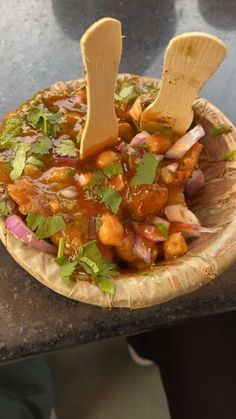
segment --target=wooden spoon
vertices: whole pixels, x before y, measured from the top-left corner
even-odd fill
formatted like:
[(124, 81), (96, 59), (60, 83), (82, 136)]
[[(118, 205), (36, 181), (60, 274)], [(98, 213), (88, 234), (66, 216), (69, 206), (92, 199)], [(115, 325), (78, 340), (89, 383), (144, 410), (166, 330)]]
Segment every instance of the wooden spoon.
[(121, 54), (122, 45), (121, 28), (121, 24), (118, 20), (110, 18), (104, 18), (94, 23), (86, 32), (81, 39), (81, 46), (83, 62), (85, 69), (85, 77), (87, 84), (87, 100), (88, 106), (86, 123), (82, 134), (80, 150), (80, 157), (82, 159), (101, 149), (114, 144), (117, 140), (118, 136), (118, 121), (116, 117), (114, 105), (114, 98), (115, 86)]
[(163, 133), (171, 127), (173, 131), (180, 134), (184, 134), (191, 124), (193, 117), (192, 104), (198, 93), (223, 60), (227, 51), (225, 44), (215, 36), (203, 33), (194, 32), (184, 34), (177, 36), (171, 40), (165, 52), (162, 85), (157, 99), (146, 108), (142, 113), (140, 126), (141, 130), (146, 130), (150, 132), (159, 131)]

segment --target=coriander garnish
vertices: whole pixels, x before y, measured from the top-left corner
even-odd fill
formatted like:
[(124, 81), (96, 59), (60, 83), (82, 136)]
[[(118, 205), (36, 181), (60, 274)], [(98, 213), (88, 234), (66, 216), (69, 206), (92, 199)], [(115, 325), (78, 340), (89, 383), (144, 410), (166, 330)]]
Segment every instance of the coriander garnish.
[(39, 214), (29, 213), (26, 219), (27, 224), (29, 228), (33, 231), (35, 231), (36, 237), (41, 240), (42, 239), (48, 238), (55, 234), (56, 233), (63, 230), (65, 227), (65, 222), (62, 216), (56, 215), (51, 216), (49, 217), (45, 217)]
[(222, 124), (222, 125), (217, 126), (213, 126), (211, 132), (211, 136), (214, 137), (215, 137), (222, 134), (226, 134), (232, 131), (232, 128), (228, 126)]
[(236, 150), (232, 150), (224, 154), (224, 160), (228, 161), (232, 161), (236, 160)]
[(69, 139), (63, 139), (59, 145), (57, 146), (55, 150), (58, 155), (65, 156), (74, 157), (78, 157), (78, 150), (75, 145), (73, 141)]
[(122, 165), (119, 163), (115, 163), (108, 166), (107, 166), (103, 169), (103, 173), (108, 177), (110, 178), (111, 177), (118, 174), (121, 174), (123, 171)]
[(154, 180), (156, 175), (156, 171), (158, 164), (158, 162), (153, 153), (146, 153), (143, 158), (139, 166), (137, 167), (136, 172), (134, 176), (131, 180), (131, 184), (132, 186), (136, 185), (147, 184), (152, 184)]
[(37, 154), (44, 155), (42, 154), (47, 154), (52, 148), (52, 144), (50, 138), (46, 136), (39, 136), (36, 141), (36, 142), (31, 145), (31, 152)]
[(162, 235), (165, 240), (167, 240), (169, 235), (168, 232), (168, 230), (165, 224), (163, 223), (160, 223), (156, 224), (157, 229), (158, 228)]
[(114, 214), (117, 214), (121, 203), (122, 202), (122, 198), (121, 196), (118, 192), (111, 188), (110, 187), (102, 186), (101, 188), (100, 186), (96, 193), (101, 199), (101, 201), (109, 207)]
[(19, 143), (16, 148), (15, 150), (13, 162), (13, 168), (11, 172), (10, 171), (10, 176), (11, 180), (15, 181), (16, 180), (20, 177), (24, 169), (26, 160), (27, 153), (30, 149), (30, 145), (29, 144)]
[(0, 215), (4, 217), (6, 217), (12, 214), (12, 212), (8, 205), (7, 206), (7, 202), (3, 201), (4, 202), (0, 202)]
[(81, 268), (85, 271), (85, 275), (81, 272), (74, 275), (74, 279), (81, 279), (85, 280), (91, 277), (96, 285), (104, 292), (114, 295), (115, 289), (114, 283), (109, 279), (116, 276), (120, 274), (116, 270), (116, 265), (110, 262), (104, 257), (103, 257), (96, 244), (96, 241), (93, 240), (79, 247), (77, 257), (73, 262), (69, 262), (69, 261), (60, 257), (58, 262), (56, 257), (56, 261), (60, 266), (60, 271), (64, 282), (70, 285), (70, 278), (77, 268)]
[(27, 121), (33, 125), (35, 127), (40, 130), (44, 132), (44, 134), (51, 135), (55, 135), (58, 129), (58, 124), (61, 117), (61, 113), (60, 112), (52, 113), (47, 109), (43, 103), (40, 103), (36, 106), (32, 106), (29, 111), (29, 113), (27, 116)]

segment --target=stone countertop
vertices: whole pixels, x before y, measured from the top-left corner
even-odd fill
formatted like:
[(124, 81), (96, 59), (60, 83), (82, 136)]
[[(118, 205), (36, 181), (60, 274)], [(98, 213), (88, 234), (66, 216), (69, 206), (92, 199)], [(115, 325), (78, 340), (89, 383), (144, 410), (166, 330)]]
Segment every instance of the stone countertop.
[[(85, 29), (96, 20), (105, 16), (114, 16), (122, 21), (124, 38), (122, 61), (120, 71), (160, 77), (164, 50), (168, 40), (176, 34), (189, 31), (206, 31), (221, 37), (229, 47), (229, 52), (225, 61), (203, 90), (202, 95), (221, 109), (232, 121), (236, 121), (236, 82), (235, 61), (236, 39), (236, 10), (234, 2), (230, 0), (219, 1), (213, 0), (148, 0), (144, 3), (140, 0), (127, 1), (89, 0), (85, 2), (81, 0), (12, 0), (8, 2), (0, 0), (0, 52), (1, 59), (0, 82), (0, 115), (13, 110), (38, 90), (59, 80), (70, 80), (83, 76), (79, 40)], [(115, 309), (109, 310), (78, 303), (57, 295), (38, 283), (19, 266), (14, 261), (0, 244), (0, 265), (1, 269), (0, 292), (0, 360), (4, 362), (114, 336), (130, 334), (189, 319), (199, 316), (213, 314), (236, 309), (236, 265), (213, 281), (195, 292), (158, 306), (134, 311), (125, 309)]]

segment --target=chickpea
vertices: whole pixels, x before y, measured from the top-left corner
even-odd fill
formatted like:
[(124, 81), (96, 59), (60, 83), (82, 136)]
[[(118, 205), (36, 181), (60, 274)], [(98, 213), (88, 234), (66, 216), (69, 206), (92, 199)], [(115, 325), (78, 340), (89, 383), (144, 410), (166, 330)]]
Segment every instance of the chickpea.
[(122, 244), (123, 237), (124, 233), (124, 229), (122, 225), (119, 221), (117, 217), (113, 215), (111, 215), (107, 213), (107, 214), (102, 215), (101, 219), (102, 223), (98, 233), (99, 240), (100, 240), (102, 244), (107, 245), (117, 246), (121, 246)]
[(111, 179), (106, 182), (108, 186), (112, 187), (115, 191), (119, 192), (123, 190), (125, 186), (125, 185), (122, 173), (114, 176)]
[(96, 160), (96, 164), (99, 169), (102, 169), (114, 163), (118, 160), (118, 154), (112, 151), (108, 150), (109, 151), (105, 151), (99, 154)]
[(150, 151), (154, 153), (163, 154), (169, 149), (172, 144), (170, 139), (162, 136), (161, 135), (156, 133), (157, 134), (153, 134), (147, 138), (146, 143)]
[(70, 168), (59, 167), (61, 168), (54, 169), (50, 169), (44, 173), (42, 177), (44, 182), (47, 183), (61, 182), (69, 180), (73, 175), (74, 169)]
[(174, 259), (183, 255), (187, 252), (187, 245), (184, 238), (181, 233), (172, 233), (171, 235), (170, 233), (168, 240), (164, 241), (164, 254), (165, 260), (169, 260)]
[(88, 173), (75, 174), (74, 179), (75, 179), (77, 184), (78, 184), (78, 186), (82, 187), (89, 183), (91, 181), (92, 181), (93, 176), (91, 172), (86, 172)]
[(119, 125), (119, 129), (118, 136), (123, 140), (128, 141), (126, 140), (131, 140), (134, 136), (135, 135), (134, 128), (127, 122), (120, 122)]

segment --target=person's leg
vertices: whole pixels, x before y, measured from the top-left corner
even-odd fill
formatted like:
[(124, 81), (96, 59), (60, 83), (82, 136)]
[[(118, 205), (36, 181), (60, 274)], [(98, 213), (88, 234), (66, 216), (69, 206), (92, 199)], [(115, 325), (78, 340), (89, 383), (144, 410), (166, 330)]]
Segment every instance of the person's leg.
[(6, 365), (0, 367), (0, 419), (49, 419), (53, 403), (52, 384), (50, 372), (45, 361), (41, 358), (37, 358)]
[(194, 320), (187, 323), (172, 327), (168, 327), (136, 337), (129, 338), (129, 342), (140, 355), (153, 359), (159, 366), (168, 400), (172, 419), (236, 419), (236, 313), (228, 313), (222, 315)]

